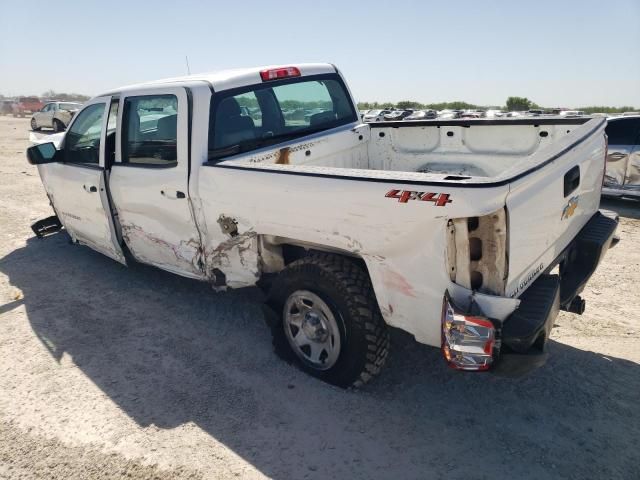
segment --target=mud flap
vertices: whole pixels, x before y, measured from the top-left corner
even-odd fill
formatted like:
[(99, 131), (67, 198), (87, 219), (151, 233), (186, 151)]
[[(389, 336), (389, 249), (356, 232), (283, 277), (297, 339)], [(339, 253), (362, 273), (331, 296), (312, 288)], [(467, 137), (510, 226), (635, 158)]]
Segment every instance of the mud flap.
[(60, 231), (63, 227), (57, 215), (54, 215), (38, 221), (31, 225), (31, 229), (38, 238), (42, 238), (46, 236)]

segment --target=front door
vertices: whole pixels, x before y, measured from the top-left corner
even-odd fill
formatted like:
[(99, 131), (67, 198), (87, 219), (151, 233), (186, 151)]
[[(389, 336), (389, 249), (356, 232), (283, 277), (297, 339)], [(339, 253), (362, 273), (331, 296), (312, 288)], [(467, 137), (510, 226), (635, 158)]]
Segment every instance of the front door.
[(104, 148), (107, 117), (106, 113), (109, 97), (101, 97), (93, 100), (79, 112), (70, 126), (64, 138), (60, 162), (37, 165), (46, 191), (61, 222), (74, 241), (83, 244), (120, 262), (125, 264), (124, 256), (116, 235), (105, 183), (105, 161)]
[(191, 278), (204, 278), (201, 250), (201, 239), (192, 215), (188, 189), (189, 161), (189, 107), (185, 88), (180, 87), (161, 87), (152, 91), (130, 92), (120, 97), (119, 106), (115, 161), (110, 172), (109, 186), (123, 238), (132, 255), (139, 261)]

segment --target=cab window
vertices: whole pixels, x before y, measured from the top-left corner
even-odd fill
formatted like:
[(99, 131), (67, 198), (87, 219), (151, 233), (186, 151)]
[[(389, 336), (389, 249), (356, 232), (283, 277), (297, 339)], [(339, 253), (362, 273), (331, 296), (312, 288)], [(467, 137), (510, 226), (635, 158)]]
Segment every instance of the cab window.
[(80, 112), (68, 131), (65, 137), (65, 161), (76, 163), (99, 164), (100, 141), (105, 107), (105, 103), (99, 103), (88, 106)]
[(171, 167), (177, 165), (177, 125), (178, 101), (176, 95), (150, 95), (146, 96), (129, 97), (125, 99), (123, 109), (122, 138), (122, 163), (143, 166), (152, 166)]
[(334, 74), (327, 74), (266, 82), (260, 84), (214, 94), (210, 112), (209, 141), (209, 160), (215, 160), (290, 140), (358, 121), (358, 117), (345, 87), (339, 76)]

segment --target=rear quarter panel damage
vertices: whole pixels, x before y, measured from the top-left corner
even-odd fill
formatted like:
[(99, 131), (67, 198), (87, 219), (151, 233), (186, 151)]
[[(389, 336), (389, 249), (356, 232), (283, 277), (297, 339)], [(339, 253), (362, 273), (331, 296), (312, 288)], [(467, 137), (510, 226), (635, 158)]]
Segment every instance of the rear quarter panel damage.
[[(281, 241), (362, 258), (366, 264), (381, 311), (387, 323), (413, 333), (419, 342), (440, 346), (440, 315), (443, 296), (450, 282), (447, 267), (447, 220), (452, 218), (491, 213), (504, 206), (507, 187), (468, 189), (449, 187), (418, 187), (400, 182), (396, 185), (383, 182), (356, 181), (316, 176), (297, 176), (239, 169), (204, 167), (200, 168), (196, 217), (204, 220), (204, 248), (209, 276), (215, 267), (225, 273), (229, 285), (236, 287), (254, 285), (261, 275), (259, 248), (260, 239), (277, 238)], [(452, 201), (444, 206), (436, 206), (434, 202), (412, 201), (405, 203), (385, 196), (391, 188), (402, 190), (434, 189), (447, 194)], [(232, 218), (237, 222), (237, 236), (233, 237), (223, 231), (218, 223), (220, 216)]]

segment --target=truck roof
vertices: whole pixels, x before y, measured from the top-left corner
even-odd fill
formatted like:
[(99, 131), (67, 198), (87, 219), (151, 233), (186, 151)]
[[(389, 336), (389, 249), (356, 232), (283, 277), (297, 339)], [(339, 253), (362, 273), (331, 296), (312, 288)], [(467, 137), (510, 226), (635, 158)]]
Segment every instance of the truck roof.
[(306, 76), (329, 73), (334, 73), (338, 70), (332, 64), (326, 63), (301, 63), (295, 64), (274, 65), (270, 65), (248, 68), (229, 69), (214, 72), (197, 74), (175, 77), (158, 80), (125, 86), (112, 90), (111, 92), (117, 92), (141, 89), (169, 83), (176, 84), (192, 83), (202, 81), (209, 83), (215, 91), (220, 91), (261, 83), (262, 81), (259, 73), (263, 70), (291, 67), (297, 67), (300, 71), (302, 76)]

